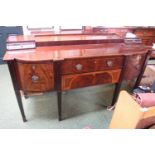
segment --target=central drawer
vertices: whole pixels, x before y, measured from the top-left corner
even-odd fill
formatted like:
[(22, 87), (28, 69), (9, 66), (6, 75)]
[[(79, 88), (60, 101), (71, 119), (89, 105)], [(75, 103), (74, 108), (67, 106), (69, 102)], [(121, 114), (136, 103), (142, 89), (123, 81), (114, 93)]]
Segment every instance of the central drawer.
[(75, 59), (68, 60), (64, 60), (61, 64), (61, 74), (65, 75), (66, 74), (75, 74), (91, 72), (107, 70), (120, 69), (122, 67), (123, 63), (123, 57), (121, 56), (117, 56), (113, 57), (107, 57), (91, 58)]
[(113, 83), (117, 83), (119, 80), (121, 72), (121, 69), (116, 69), (118, 70), (103, 71), (87, 73), (80, 74), (68, 75), (63, 75), (61, 79), (62, 84), (61, 87), (62, 90), (67, 90), (79, 88), (90, 86), (104, 84)]
[(54, 79), (53, 68), (53, 64), (52, 62), (38, 63), (28, 63), (18, 62), (16, 63), (17, 67), (18, 74), (20, 81), (20, 89), (24, 91), (25, 92), (38, 92), (49, 91), (54, 89)]

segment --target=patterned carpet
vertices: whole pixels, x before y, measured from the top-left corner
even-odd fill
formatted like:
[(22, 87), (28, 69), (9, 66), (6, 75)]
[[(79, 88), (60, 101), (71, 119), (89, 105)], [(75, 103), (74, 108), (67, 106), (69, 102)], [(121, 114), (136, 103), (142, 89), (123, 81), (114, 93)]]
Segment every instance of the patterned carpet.
[[(152, 85), (153, 81), (155, 81), (155, 65), (148, 65), (144, 73), (144, 76), (141, 82), (141, 85), (148, 85), (148, 86)], [(155, 129), (155, 124), (153, 125), (148, 129)]]
[(155, 65), (149, 65), (147, 66), (145, 71), (141, 82), (140, 85), (144, 85), (151, 86), (155, 80)]

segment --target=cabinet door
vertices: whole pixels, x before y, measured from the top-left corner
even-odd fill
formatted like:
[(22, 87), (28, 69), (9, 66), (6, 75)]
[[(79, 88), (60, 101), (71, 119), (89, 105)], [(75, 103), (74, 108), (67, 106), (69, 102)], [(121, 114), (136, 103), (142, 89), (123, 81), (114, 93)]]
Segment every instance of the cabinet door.
[(2, 59), (3, 59), (4, 54), (6, 50), (6, 41), (8, 36), (11, 35), (19, 35), (23, 34), (23, 31), (22, 26), (16, 26), (14, 27), (10, 26), (8, 27), (4, 26), (0, 26), (0, 64), (4, 63)]

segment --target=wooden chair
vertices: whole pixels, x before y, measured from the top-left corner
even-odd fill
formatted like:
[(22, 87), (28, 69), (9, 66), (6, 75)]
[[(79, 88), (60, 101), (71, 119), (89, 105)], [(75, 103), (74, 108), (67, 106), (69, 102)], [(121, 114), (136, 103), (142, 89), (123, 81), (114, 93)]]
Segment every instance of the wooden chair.
[(144, 128), (148, 128), (154, 124), (155, 124), (155, 106), (147, 108), (143, 108), (134, 100), (132, 96), (125, 91), (121, 91), (119, 95), (118, 100), (116, 104), (116, 106), (113, 114), (112, 119), (109, 126), (110, 129), (134, 129), (139, 128), (137, 129)]

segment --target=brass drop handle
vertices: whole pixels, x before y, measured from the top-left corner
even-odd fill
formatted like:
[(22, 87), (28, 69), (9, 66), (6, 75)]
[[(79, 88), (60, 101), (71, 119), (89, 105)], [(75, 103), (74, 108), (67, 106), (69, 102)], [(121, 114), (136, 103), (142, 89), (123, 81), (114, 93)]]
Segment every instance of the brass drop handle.
[(39, 80), (39, 76), (35, 75), (34, 74), (31, 78), (33, 82), (38, 82)]
[(113, 61), (112, 60), (108, 60), (107, 63), (107, 64), (108, 67), (112, 67), (113, 65)]
[(83, 65), (82, 64), (78, 64), (74, 67), (79, 71), (81, 71), (83, 67)]

